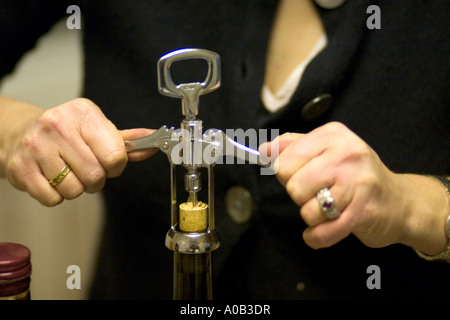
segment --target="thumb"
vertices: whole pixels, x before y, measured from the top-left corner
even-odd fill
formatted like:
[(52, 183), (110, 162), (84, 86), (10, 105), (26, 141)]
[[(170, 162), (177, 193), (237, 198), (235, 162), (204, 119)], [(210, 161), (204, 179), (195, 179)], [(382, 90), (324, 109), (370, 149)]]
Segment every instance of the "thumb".
[[(279, 136), (273, 140), (272, 141), (261, 144), (258, 149), (259, 151), (262, 155), (266, 155), (268, 157), (276, 157), (289, 145), (294, 141), (299, 139), (305, 134), (287, 132), (289, 133), (284, 133), (283, 135)], [(271, 154), (275, 152), (274, 151), (274, 149), (276, 154)]]
[[(157, 131), (153, 129), (139, 128), (132, 129), (120, 130), (119, 131), (124, 141), (133, 139), (137, 139), (151, 134)], [(136, 150), (128, 153), (128, 160), (132, 162), (142, 161), (148, 158), (157, 153), (158, 149), (154, 148), (156, 149)]]
[(288, 132), (282, 135), (277, 137), (273, 142), (278, 144), (279, 151), (280, 153), (288, 146), (293, 142), (301, 138), (304, 134)]

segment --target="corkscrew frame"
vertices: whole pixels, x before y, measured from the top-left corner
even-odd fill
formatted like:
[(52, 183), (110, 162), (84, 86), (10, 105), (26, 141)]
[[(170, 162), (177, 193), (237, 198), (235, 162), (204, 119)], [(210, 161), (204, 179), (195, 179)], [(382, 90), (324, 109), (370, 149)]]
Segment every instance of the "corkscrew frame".
[[(199, 97), (216, 89), (220, 86), (220, 57), (216, 52), (200, 49), (182, 49), (164, 55), (158, 62), (158, 89), (161, 94), (182, 100), (182, 112), (185, 117), (177, 130), (163, 126), (151, 135), (137, 139), (124, 141), (128, 152), (141, 149), (157, 148), (167, 155), (170, 165), (171, 193), (171, 226), (166, 235), (165, 246), (174, 252), (174, 299), (181, 299), (186, 298), (175, 277), (178, 267), (183, 263), (183, 259), (195, 265), (204, 262), (211, 268), (211, 252), (220, 246), (219, 236), (215, 230), (214, 191), (214, 167), (219, 157), (227, 155), (265, 167), (270, 167), (269, 163), (262, 161), (257, 150), (253, 150), (233, 140), (220, 130), (216, 129), (209, 129), (203, 134), (202, 120), (196, 118), (198, 114)], [(197, 194), (201, 187), (200, 168), (206, 168), (208, 175), (208, 201), (206, 229), (195, 232), (181, 231), (178, 206), (176, 172), (179, 165), (185, 166), (185, 189), (189, 194), (189, 199), (193, 204), (197, 204)], [(175, 84), (170, 73), (170, 67), (174, 62), (190, 59), (202, 59), (206, 61), (208, 68), (205, 80), (201, 82)], [(194, 292), (187, 297), (189, 299), (212, 299), (211, 274), (209, 270), (207, 281), (208, 293)]]
[[(171, 154), (168, 158), (171, 166), (171, 227), (166, 237), (166, 247), (177, 252), (189, 254), (207, 252), (217, 249), (221, 243), (215, 230), (214, 211), (214, 175), (213, 170), (214, 162), (205, 162), (202, 156), (209, 143), (202, 139), (202, 121), (195, 118), (198, 114), (199, 96), (215, 90), (220, 86), (220, 56), (212, 51), (197, 49), (182, 49), (166, 54), (158, 60), (158, 88), (160, 93), (170, 97), (182, 99), (182, 113), (185, 117), (181, 123), (181, 131), (175, 132), (170, 139), (183, 143), (182, 163), (174, 163), (175, 158), (172, 153), (176, 148), (171, 148)], [(208, 196), (207, 229), (203, 232), (180, 232), (177, 227), (179, 223), (178, 203), (176, 191), (176, 167), (179, 164), (183, 165), (187, 171), (185, 175), (185, 188), (194, 204), (197, 204), (197, 193), (201, 188), (200, 167), (206, 167), (208, 174)], [(201, 59), (206, 61), (208, 69), (204, 82), (199, 82), (175, 84), (172, 78), (170, 67), (174, 62), (192, 59)]]

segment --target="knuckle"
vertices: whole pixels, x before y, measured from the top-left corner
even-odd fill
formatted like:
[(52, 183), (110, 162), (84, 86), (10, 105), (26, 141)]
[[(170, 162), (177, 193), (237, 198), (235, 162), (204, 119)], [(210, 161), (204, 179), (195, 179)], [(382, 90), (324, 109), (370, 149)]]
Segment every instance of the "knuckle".
[(286, 132), (281, 135), (275, 138), (274, 142), (287, 141), (293, 141), (298, 139), (301, 134), (292, 132)]
[(82, 125), (83, 124), (88, 124), (92, 122), (99, 110), (98, 106), (91, 101), (91, 100), (84, 98), (77, 98), (68, 102), (68, 107), (70, 108), (71, 112), (75, 114), (78, 119), (80, 119)]
[(304, 198), (296, 182), (291, 180), (288, 181), (286, 185), (286, 191), (291, 198), (297, 205), (301, 206), (306, 201), (302, 198)]
[(324, 125), (324, 129), (325, 129), (331, 133), (334, 134), (344, 131), (347, 131), (348, 129), (343, 123), (335, 121), (331, 122), (330, 122)]
[(346, 144), (346, 150), (342, 152), (339, 160), (341, 164), (347, 164), (352, 165), (356, 168), (365, 169), (371, 169), (369, 170), (358, 170), (364, 172), (372, 172), (372, 166), (374, 153), (369, 146), (364, 143), (360, 141), (354, 143), (350, 143)]
[(285, 157), (281, 155), (276, 159), (274, 165), (277, 171), (276, 175), (281, 184), (286, 185), (290, 179), (293, 173), (291, 167), (290, 169), (289, 161), (284, 161)]
[(41, 179), (42, 177), (38, 178), (36, 173), (30, 173), (27, 180), (23, 186), (25, 191), (33, 198), (43, 205), (47, 207), (54, 207), (64, 201), (64, 199), (60, 193), (56, 189), (52, 187), (48, 184), (44, 185)]
[(16, 175), (14, 174), (19, 171), (24, 166), (21, 158), (17, 156), (12, 156), (9, 160), (7, 164), (7, 170), (6, 170), (8, 178), (10, 176)]
[(37, 123), (44, 129), (51, 129), (57, 127), (61, 122), (61, 120), (63, 116), (61, 108), (57, 107), (49, 109), (45, 112), (38, 118)]
[(29, 178), (31, 174), (27, 169), (27, 167), (22, 158), (17, 156), (13, 156), (8, 162), (6, 172), (6, 176), (9, 182), (16, 188), (20, 190), (25, 190), (25, 183)]
[(326, 234), (322, 232), (314, 232), (310, 234), (309, 233), (309, 237), (308, 242), (311, 247), (315, 249), (324, 248), (329, 247), (330, 245), (329, 240), (329, 236)]
[(43, 197), (39, 196), (33, 196), (32, 194), (32, 197), (36, 199), (43, 205), (47, 207), (54, 207), (61, 203), (64, 199), (60, 194), (56, 193), (53, 194), (44, 196)]
[(100, 109), (95, 103), (88, 99), (84, 98), (78, 98), (76, 99), (75, 99), (70, 102), (72, 106), (72, 107), (79, 118), (82, 119), (83, 123), (89, 124), (97, 122), (94, 120), (97, 119), (98, 115), (103, 113)]
[(63, 111), (60, 107), (56, 107), (46, 111), (38, 118), (36, 122), (36, 126), (37, 130), (30, 133), (26, 136), (29, 140), (29, 142), (42, 142), (40, 137), (47, 136), (51, 136), (57, 134), (62, 135), (65, 130), (66, 126), (65, 121), (65, 115)]
[(371, 150), (365, 145), (361, 143), (355, 143), (349, 149), (349, 153), (351, 157), (357, 160), (361, 160), (368, 159), (371, 157)]
[(105, 182), (106, 176), (105, 170), (100, 166), (97, 166), (92, 170), (82, 179), (83, 183), (86, 187), (87, 188), (91, 190), (95, 189), (99, 189), (103, 186)]
[(296, 188), (297, 189), (295, 185), (292, 181), (293, 180), (289, 180), (286, 185), (286, 192), (292, 197), (294, 197), (296, 192)]
[(382, 188), (382, 181), (381, 181), (376, 173), (372, 171), (366, 171), (359, 176), (359, 180), (358, 183), (360, 187), (366, 189), (371, 194), (376, 195)]
[(287, 185), (287, 183), (289, 176), (285, 170), (281, 169), (281, 168), (279, 165), (277, 168), (277, 173), (276, 175), (279, 182), (283, 185)]
[(102, 160), (102, 164), (108, 174), (108, 177), (115, 177), (121, 174), (121, 173), (124, 169), (127, 163), (128, 158), (127, 155), (125, 148), (121, 148), (111, 152)]
[(317, 136), (319, 138), (326, 142), (327, 145), (336, 145), (336, 141), (337, 137), (340, 141), (344, 141), (347, 136), (348, 132), (348, 131), (347, 127), (343, 124), (339, 122), (329, 122), (315, 130), (314, 132)]
[(64, 199), (68, 200), (72, 200), (77, 198), (82, 195), (84, 191), (82, 192), (78, 192), (80, 193), (72, 191), (66, 195), (64, 195)]
[(301, 207), (300, 214), (302, 218), (307, 225), (311, 225), (312, 224), (311, 222), (312, 218), (312, 213), (309, 207), (306, 204)]
[(31, 152), (37, 151), (40, 149), (41, 141), (37, 136), (31, 133), (29, 133), (24, 136), (22, 140), (22, 145), (27, 149), (33, 151)]
[(97, 106), (89, 99), (85, 98), (77, 98), (70, 101), (69, 100), (69, 105), (73, 108), (79, 111), (84, 112), (85, 112)]
[(64, 198), (68, 200), (71, 200), (76, 198), (80, 196), (84, 193), (85, 189), (85, 187), (84, 186), (80, 184), (79, 186), (72, 186), (65, 191), (65, 193), (63, 193)]

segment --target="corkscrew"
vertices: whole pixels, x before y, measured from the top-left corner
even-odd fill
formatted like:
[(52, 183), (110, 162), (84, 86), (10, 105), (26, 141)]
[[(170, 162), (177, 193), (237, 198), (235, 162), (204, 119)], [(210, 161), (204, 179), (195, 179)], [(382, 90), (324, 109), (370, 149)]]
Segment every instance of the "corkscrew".
[[(219, 247), (220, 243), (218, 235), (215, 229), (214, 200), (214, 165), (221, 163), (224, 156), (230, 156), (265, 167), (269, 165), (261, 160), (259, 152), (235, 141), (221, 130), (215, 129), (209, 129), (203, 132), (202, 120), (198, 119), (199, 109), (199, 97), (217, 89), (221, 85), (220, 58), (216, 52), (200, 49), (182, 49), (164, 55), (158, 62), (158, 88), (160, 93), (167, 96), (182, 99), (182, 113), (185, 117), (181, 122), (179, 129), (170, 128), (163, 126), (152, 134), (145, 137), (125, 142), (128, 151), (153, 148), (157, 148), (167, 155), (171, 169), (171, 226), (166, 236), (165, 245), (174, 252), (174, 299), (212, 299), (211, 266), (211, 252)], [(188, 59), (201, 59), (207, 62), (208, 69), (204, 82), (198, 82), (175, 84), (171, 75), (171, 66), (174, 62)], [(184, 186), (188, 196), (187, 201), (179, 204), (176, 192), (176, 166), (181, 166), (185, 167)], [(207, 192), (207, 203), (198, 198), (202, 187), (201, 170), (206, 168), (207, 172), (208, 187)]]

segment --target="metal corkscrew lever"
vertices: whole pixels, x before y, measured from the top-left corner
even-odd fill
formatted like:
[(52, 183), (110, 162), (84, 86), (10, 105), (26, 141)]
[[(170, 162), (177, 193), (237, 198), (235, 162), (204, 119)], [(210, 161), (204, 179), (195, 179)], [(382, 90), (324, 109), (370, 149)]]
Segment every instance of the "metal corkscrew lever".
[[(181, 122), (179, 129), (169, 128), (163, 126), (149, 136), (125, 142), (128, 151), (152, 148), (158, 148), (167, 155), (171, 168), (171, 226), (166, 237), (165, 246), (174, 251), (174, 299), (212, 299), (211, 268), (211, 252), (218, 248), (220, 244), (214, 221), (214, 180), (213, 167), (222, 156), (231, 156), (263, 166), (269, 166), (260, 159), (259, 152), (237, 142), (218, 129), (210, 129), (203, 132), (202, 120), (197, 118), (199, 111), (199, 97), (217, 89), (220, 85), (220, 58), (218, 54), (211, 51), (200, 49), (182, 49), (164, 55), (158, 62), (158, 86), (160, 94), (182, 99), (182, 113), (185, 117)], [(175, 84), (171, 76), (170, 67), (174, 62), (189, 59), (202, 59), (206, 61), (208, 68), (205, 80), (201, 82)], [(188, 194), (188, 201), (178, 204), (176, 189), (176, 167), (181, 165), (186, 169), (184, 177), (184, 187)], [(202, 187), (200, 168), (206, 168), (208, 173), (208, 202), (203, 202), (198, 199), (198, 194)]]

